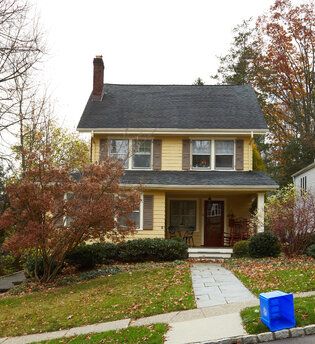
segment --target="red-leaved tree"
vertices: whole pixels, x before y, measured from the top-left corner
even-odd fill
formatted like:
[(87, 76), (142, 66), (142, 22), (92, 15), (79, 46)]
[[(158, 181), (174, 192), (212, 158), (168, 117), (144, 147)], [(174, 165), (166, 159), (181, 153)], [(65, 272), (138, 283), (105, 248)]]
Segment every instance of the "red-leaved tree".
[(288, 256), (292, 256), (305, 253), (306, 248), (309, 246), (311, 238), (315, 235), (315, 200), (311, 193), (306, 192), (301, 194), (298, 193), (294, 186), (290, 185), (283, 188), (269, 198), (266, 204), (265, 218), (267, 228), (273, 232), (279, 239), (284, 253)]
[(28, 167), (23, 176), (12, 181), (7, 187), (7, 192), (10, 205), (0, 218), (0, 229), (6, 230), (8, 236), (4, 244), (5, 248), (16, 254), (31, 252), (35, 257), (35, 263), (42, 259), (44, 271), (43, 275), (37, 277), (40, 281), (48, 282), (55, 278), (62, 267), (66, 254), (81, 243), (93, 239), (119, 241), (134, 230), (134, 224), (130, 221), (122, 227), (117, 220), (126, 216), (139, 207), (140, 195), (138, 191), (122, 188), (119, 183), (124, 171), (121, 163), (110, 159), (105, 160), (102, 164), (92, 164), (85, 167), (82, 172), (73, 173), (72, 169), (65, 166), (59, 167), (51, 163), (49, 147), (29, 155), (27, 163)]

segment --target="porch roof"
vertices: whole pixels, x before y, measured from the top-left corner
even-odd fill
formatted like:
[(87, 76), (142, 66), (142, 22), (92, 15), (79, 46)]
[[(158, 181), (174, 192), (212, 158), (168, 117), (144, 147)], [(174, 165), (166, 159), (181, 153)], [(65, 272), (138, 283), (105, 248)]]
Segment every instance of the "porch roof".
[(265, 190), (276, 189), (278, 186), (275, 181), (263, 172), (253, 171), (142, 171), (126, 170), (124, 175), (121, 180), (122, 185), (140, 185), (157, 188), (193, 188), (222, 189), (258, 189)]

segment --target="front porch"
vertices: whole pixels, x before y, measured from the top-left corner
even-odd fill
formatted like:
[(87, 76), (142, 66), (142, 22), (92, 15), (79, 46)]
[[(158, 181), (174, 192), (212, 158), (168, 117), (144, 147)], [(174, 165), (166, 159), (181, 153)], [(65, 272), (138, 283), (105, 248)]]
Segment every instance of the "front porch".
[[(180, 236), (186, 240), (190, 247), (190, 257), (226, 258), (230, 256), (232, 252), (232, 247), (235, 242), (241, 240), (246, 239), (250, 236), (249, 221), (252, 213), (257, 209), (260, 218), (263, 219), (264, 213), (264, 192), (257, 192), (243, 191), (239, 191), (206, 192), (179, 191), (175, 192), (170, 191), (165, 193), (165, 210), (166, 214), (165, 237), (168, 238), (176, 236)], [(257, 230), (264, 231), (263, 220)]]

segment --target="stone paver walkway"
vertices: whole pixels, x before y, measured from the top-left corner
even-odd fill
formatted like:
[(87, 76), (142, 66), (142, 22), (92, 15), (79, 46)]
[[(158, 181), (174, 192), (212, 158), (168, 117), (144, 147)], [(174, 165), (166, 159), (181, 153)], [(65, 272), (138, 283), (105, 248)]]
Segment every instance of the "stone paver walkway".
[(193, 286), (197, 307), (199, 308), (222, 305), (225, 304), (245, 302), (254, 300), (257, 298), (229, 271), (218, 264), (208, 263), (196, 263), (191, 267), (191, 271)]
[(12, 288), (13, 288), (15, 283), (17, 284), (23, 282), (25, 279), (25, 275), (23, 271), (19, 271), (21, 272), (17, 272), (10, 275), (0, 277), (0, 292), (4, 292)]

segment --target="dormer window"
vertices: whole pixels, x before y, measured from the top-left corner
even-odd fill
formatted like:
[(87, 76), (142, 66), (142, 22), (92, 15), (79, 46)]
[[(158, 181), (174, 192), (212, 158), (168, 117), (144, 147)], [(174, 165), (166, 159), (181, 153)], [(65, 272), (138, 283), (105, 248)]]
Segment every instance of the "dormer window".
[(152, 164), (151, 165), (152, 158), (151, 160), (152, 153), (151, 155), (152, 149), (152, 140), (135, 140), (134, 139), (133, 144), (132, 169), (150, 169)]
[(127, 139), (112, 139), (110, 140), (109, 149), (109, 155), (114, 158), (121, 161), (126, 169), (127, 167), (128, 169), (128, 162), (129, 140)]
[(215, 143), (215, 169), (224, 170), (229, 170), (234, 169), (234, 141), (232, 140), (216, 140)]
[(192, 140), (192, 168), (197, 169), (210, 169), (211, 167), (211, 141), (207, 140)]

